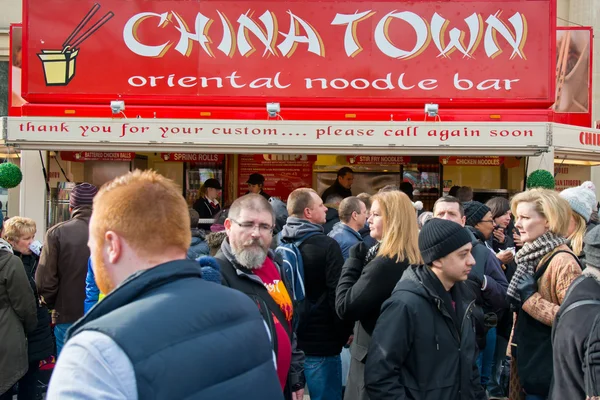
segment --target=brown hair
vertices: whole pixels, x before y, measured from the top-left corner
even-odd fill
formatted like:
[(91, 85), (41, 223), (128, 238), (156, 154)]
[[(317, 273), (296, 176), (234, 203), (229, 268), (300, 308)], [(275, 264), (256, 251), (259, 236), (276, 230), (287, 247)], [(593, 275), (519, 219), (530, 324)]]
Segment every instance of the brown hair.
[(458, 199), (462, 202), (472, 201), (473, 199), (473, 191), (471, 187), (467, 186), (462, 186), (459, 190), (458, 188), (457, 195)]
[(364, 204), (358, 197), (352, 196), (344, 199), (340, 204), (338, 210), (338, 214), (341, 222), (348, 223), (351, 219), (353, 212), (360, 214), (361, 210), (361, 204)]
[(372, 202), (377, 201), (381, 209), (383, 220), (383, 238), (377, 255), (394, 259), (398, 262), (405, 260), (411, 264), (422, 264), (422, 258), (418, 246), (418, 224), (414, 206), (406, 194), (399, 191), (392, 191), (388, 192), (379, 193), (372, 198)]
[(356, 197), (364, 203), (368, 211), (371, 207), (371, 200), (372, 196), (369, 194), (364, 192), (359, 194)]
[(180, 187), (171, 180), (151, 170), (135, 170), (104, 184), (94, 199), (93, 208), (93, 223), (91, 233), (101, 247), (104, 242), (104, 237), (107, 231), (113, 231), (120, 235), (140, 257), (157, 255), (163, 253), (165, 248), (177, 248), (186, 252), (191, 242), (190, 216), (187, 204)]
[(453, 203), (458, 204), (459, 212), (461, 217), (465, 217), (464, 207), (459, 199), (455, 197), (447, 195), (440, 198), (435, 202), (433, 208), (433, 212), (435, 213), (436, 206), (440, 203)]
[(299, 188), (291, 192), (287, 200), (287, 207), (288, 215), (293, 217), (302, 218), (304, 214), (304, 210), (312, 205), (313, 199), (311, 193), (316, 193), (316, 191), (310, 188)]

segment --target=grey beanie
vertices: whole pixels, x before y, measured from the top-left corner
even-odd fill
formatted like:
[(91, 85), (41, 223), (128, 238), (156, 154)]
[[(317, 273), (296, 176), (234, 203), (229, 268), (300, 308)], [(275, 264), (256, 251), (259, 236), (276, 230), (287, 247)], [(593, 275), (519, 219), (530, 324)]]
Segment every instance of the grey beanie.
[(589, 222), (591, 215), (593, 206), (592, 205), (595, 200), (595, 195), (591, 190), (580, 186), (571, 188), (563, 190), (559, 195), (568, 202), (573, 211), (583, 217), (586, 222)]
[(584, 237), (584, 245), (585, 261), (588, 266), (591, 266), (596, 268), (600, 268), (600, 225), (590, 230)]

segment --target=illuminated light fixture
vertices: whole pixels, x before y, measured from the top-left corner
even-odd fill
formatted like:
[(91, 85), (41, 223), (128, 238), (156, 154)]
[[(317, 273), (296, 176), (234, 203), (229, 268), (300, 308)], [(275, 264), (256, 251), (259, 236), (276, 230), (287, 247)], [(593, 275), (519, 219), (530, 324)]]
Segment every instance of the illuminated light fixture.
[(356, 118), (356, 114), (345, 114), (345, 118), (352, 119)]
[(430, 103), (429, 104), (425, 104), (425, 113), (430, 117), (434, 117), (438, 116), (439, 106), (438, 104)]
[(489, 116), (491, 120), (492, 119), (501, 119), (501, 115), (497, 114), (493, 114)]
[(200, 111), (200, 116), (203, 117), (209, 117), (211, 116), (211, 112), (207, 111), (202, 111), (201, 113)]
[(67, 114), (74, 114), (77, 112), (74, 110), (64, 110), (64, 113)]
[(591, 161), (572, 159), (564, 159), (560, 158), (560, 159), (555, 158), (554, 160), (554, 164), (564, 165), (568, 165), (589, 166), (596, 166), (600, 165), (600, 161)]

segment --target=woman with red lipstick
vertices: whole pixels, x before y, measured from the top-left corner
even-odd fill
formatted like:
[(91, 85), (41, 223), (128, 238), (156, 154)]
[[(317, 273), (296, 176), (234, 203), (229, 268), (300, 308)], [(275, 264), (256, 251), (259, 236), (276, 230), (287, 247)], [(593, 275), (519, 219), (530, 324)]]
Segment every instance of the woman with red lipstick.
[(510, 283), (507, 294), (511, 303), (517, 310), (517, 315), (512, 344), (513, 362), (511, 368), (511, 399), (520, 399), (524, 391), (526, 400), (541, 400), (547, 398), (552, 378), (552, 354), (551, 331), (553, 322), (570, 285), (581, 273), (579, 261), (566, 244), (571, 212), (569, 204), (554, 191), (545, 189), (532, 189), (517, 195), (512, 199), (511, 208), (515, 218), (515, 225), (524, 244), (516, 255), (517, 269)]

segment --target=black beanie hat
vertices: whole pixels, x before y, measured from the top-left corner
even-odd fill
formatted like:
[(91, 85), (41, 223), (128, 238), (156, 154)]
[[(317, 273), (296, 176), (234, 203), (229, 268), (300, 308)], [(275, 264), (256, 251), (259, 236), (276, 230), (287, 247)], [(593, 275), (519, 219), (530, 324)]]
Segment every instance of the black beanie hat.
[(452, 221), (437, 218), (433, 218), (424, 225), (418, 237), (418, 244), (425, 264), (430, 265), (434, 261), (444, 257), (465, 245), (472, 242), (472, 237), (468, 230), (460, 225)]
[(466, 225), (473, 226), (477, 225), (484, 217), (486, 213), (491, 211), (489, 207), (484, 204), (477, 201), (470, 201), (468, 202), (464, 202), (463, 205), (466, 218)]

